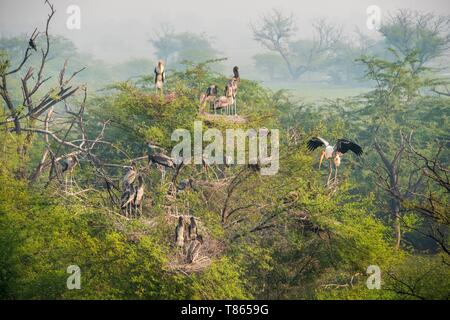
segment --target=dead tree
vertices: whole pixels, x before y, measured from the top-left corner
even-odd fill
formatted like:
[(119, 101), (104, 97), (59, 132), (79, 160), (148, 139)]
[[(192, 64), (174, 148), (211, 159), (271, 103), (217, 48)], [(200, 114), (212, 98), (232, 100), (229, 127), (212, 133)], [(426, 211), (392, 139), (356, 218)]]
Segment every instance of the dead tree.
[(417, 150), (413, 145), (410, 137), (405, 139), (407, 146), (405, 151), (408, 157), (407, 158), (408, 163), (419, 176), (419, 178), (423, 185), (421, 192), (411, 192), (400, 197), (396, 196), (403, 206), (404, 210), (418, 214), (423, 218), (423, 226), (419, 227), (415, 227), (402, 220), (404, 226), (435, 242), (447, 255), (450, 255), (450, 249), (448, 243), (448, 234), (450, 225), (449, 204), (450, 186), (449, 175), (450, 171), (446, 154), (449, 145), (448, 141), (436, 141), (436, 147), (434, 151), (431, 155), (427, 155), (423, 152)]
[[(18, 148), (18, 152), (22, 160), (24, 160), (29, 146), (35, 132), (34, 130), (24, 130), (24, 125), (28, 128), (35, 127), (36, 122), (40, 121), (44, 123), (44, 129), (41, 131), (47, 131), (46, 127), (52, 116), (53, 110), (53, 106), (73, 95), (82, 87), (70, 85), (70, 81), (83, 69), (76, 71), (69, 79), (64, 79), (64, 74), (67, 64), (65, 64), (60, 74), (59, 85), (59, 89), (51, 89), (44, 93), (42, 91), (42, 87), (52, 76), (44, 76), (44, 71), (50, 50), (50, 46), (49, 25), (55, 13), (53, 5), (49, 2), (45, 1), (50, 11), (47, 18), (44, 34), (45, 40), (44, 48), (36, 48), (35, 41), (39, 33), (36, 28), (28, 42), (24, 41), (27, 45), (24, 55), (18, 66), (11, 68), (8, 58), (0, 60), (0, 94), (9, 112), (6, 118), (0, 124), (7, 125), (12, 124), (12, 131), (19, 135), (24, 131), (26, 132), (22, 145)], [(40, 49), (41, 55), (40, 62), (37, 67), (30, 67), (23, 78), (20, 79), (22, 96), (19, 103), (14, 101), (17, 100), (11, 94), (9, 85), (11, 78), (18, 77), (19, 73), (29, 60), (36, 49)], [(23, 167), (19, 175), (23, 178), (26, 173)], [(47, 114), (44, 120), (40, 119), (42, 114)]]
[(379, 170), (375, 172), (378, 180), (377, 184), (389, 194), (389, 206), (394, 223), (396, 242), (396, 248), (399, 249), (402, 237), (401, 231), (402, 219), (401, 213), (402, 209), (402, 201), (409, 199), (418, 189), (422, 182), (422, 177), (417, 174), (417, 170), (413, 169), (409, 171), (408, 183), (404, 185), (400, 180), (400, 173), (402, 162), (406, 147), (406, 138), (400, 131), (400, 140), (398, 146), (391, 161), (383, 149), (383, 147), (375, 137), (374, 142), (374, 147), (381, 160), (383, 171)]
[[(283, 60), (293, 80), (297, 79), (306, 72), (313, 70), (315, 65), (321, 60), (329, 56), (342, 37), (342, 28), (329, 23), (323, 19), (316, 21), (313, 25), (316, 34), (312, 40), (293, 40), (294, 32), (296, 28), (294, 22), (295, 18), (292, 14), (288, 15), (284, 15), (281, 11), (274, 9), (271, 13), (262, 16), (257, 26), (252, 26), (254, 39), (267, 49), (274, 52), (278, 53)], [(300, 60), (301, 64), (295, 63)]]

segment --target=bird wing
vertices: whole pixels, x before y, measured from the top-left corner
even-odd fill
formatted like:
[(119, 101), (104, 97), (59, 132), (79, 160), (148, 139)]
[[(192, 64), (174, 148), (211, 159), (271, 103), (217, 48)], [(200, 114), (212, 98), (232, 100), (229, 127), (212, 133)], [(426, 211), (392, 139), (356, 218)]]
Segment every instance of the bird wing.
[(362, 155), (363, 152), (361, 146), (351, 141), (344, 139), (338, 139), (337, 141), (335, 150), (342, 153), (345, 153), (350, 150), (359, 156)]
[(137, 190), (135, 197), (134, 196), (134, 200), (136, 203), (140, 203), (141, 199), (142, 200), (144, 193), (144, 189), (145, 188), (141, 187)]
[(308, 150), (312, 151), (321, 146), (325, 146), (325, 147), (329, 145), (329, 143), (324, 139), (320, 137), (313, 137), (313, 138), (309, 140), (307, 144)]
[(164, 166), (170, 167), (174, 167), (174, 164), (173, 159), (163, 154), (155, 154), (152, 156), (152, 160), (157, 163)]
[(121, 196), (121, 208), (127, 207), (126, 206), (128, 203), (128, 201), (130, 197), (130, 191), (126, 190), (128, 191), (125, 191)]

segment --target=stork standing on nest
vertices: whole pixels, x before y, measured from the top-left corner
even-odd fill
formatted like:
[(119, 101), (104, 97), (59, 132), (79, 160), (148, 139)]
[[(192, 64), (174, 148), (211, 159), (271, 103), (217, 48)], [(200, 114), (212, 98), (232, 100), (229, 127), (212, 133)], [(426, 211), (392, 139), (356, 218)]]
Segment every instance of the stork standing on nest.
[(195, 263), (199, 255), (200, 249), (203, 244), (203, 237), (200, 235), (196, 235), (195, 239), (192, 241), (189, 247), (187, 256), (189, 264), (190, 263)]
[(184, 247), (184, 242), (185, 238), (184, 236), (185, 226), (183, 217), (179, 216), (177, 225), (175, 229), (175, 242), (177, 247), (182, 248)]
[(236, 104), (235, 95), (235, 90), (236, 86), (234, 77), (228, 81), (226, 87), (225, 85), (224, 95), (227, 99), (228, 103), (226, 107), (226, 114), (230, 116), (233, 112), (233, 107), (234, 109), (234, 114), (236, 114), (236, 109), (235, 102)]
[(209, 103), (209, 108), (210, 108), (214, 106), (214, 102), (216, 98), (218, 93), (218, 89), (217, 85), (214, 84), (209, 86), (206, 90), (206, 92), (201, 94), (200, 101), (200, 112), (202, 115), (205, 111), (205, 105), (208, 101)]
[(197, 224), (194, 217), (190, 217), (190, 222), (188, 228), (188, 234), (189, 240), (195, 240), (198, 235), (197, 230)]
[(350, 150), (358, 156), (362, 155), (363, 152), (361, 146), (351, 141), (344, 139), (337, 139), (335, 146), (330, 145), (326, 140), (320, 137), (314, 137), (308, 141), (307, 146), (311, 152), (319, 147), (323, 146), (326, 148), (322, 150), (319, 165), (319, 170), (324, 157), (329, 161), (329, 166), (330, 170), (327, 182), (327, 186), (330, 182), (333, 168), (332, 167), (332, 159), (335, 166), (335, 170), (334, 181), (338, 180), (337, 179), (337, 171), (339, 166), (341, 162), (341, 158), (343, 154)]
[(237, 115), (237, 98), (236, 100), (237, 95), (238, 87), (239, 89), (240, 80), (239, 69), (236, 65), (233, 69), (233, 77), (229, 80), (225, 89), (225, 96), (227, 96), (227, 98), (230, 94), (232, 97), (232, 101), (231, 110), (229, 110), (229, 114), (234, 113), (234, 115)]

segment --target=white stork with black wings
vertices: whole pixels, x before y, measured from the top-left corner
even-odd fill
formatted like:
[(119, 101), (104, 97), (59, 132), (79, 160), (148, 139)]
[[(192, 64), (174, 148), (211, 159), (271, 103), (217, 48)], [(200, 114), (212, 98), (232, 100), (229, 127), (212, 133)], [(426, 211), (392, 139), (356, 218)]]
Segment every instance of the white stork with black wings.
[(320, 159), (319, 170), (324, 157), (329, 160), (330, 170), (328, 179), (327, 184), (329, 184), (331, 178), (332, 170), (332, 159), (334, 160), (335, 168), (335, 172), (334, 181), (337, 177), (337, 169), (341, 162), (341, 158), (343, 154), (350, 150), (358, 156), (362, 155), (363, 152), (361, 146), (351, 141), (344, 139), (337, 139), (335, 146), (330, 145), (328, 141), (320, 137), (314, 137), (308, 141), (307, 146), (310, 151), (312, 151), (320, 147), (324, 146), (326, 148), (322, 151)]

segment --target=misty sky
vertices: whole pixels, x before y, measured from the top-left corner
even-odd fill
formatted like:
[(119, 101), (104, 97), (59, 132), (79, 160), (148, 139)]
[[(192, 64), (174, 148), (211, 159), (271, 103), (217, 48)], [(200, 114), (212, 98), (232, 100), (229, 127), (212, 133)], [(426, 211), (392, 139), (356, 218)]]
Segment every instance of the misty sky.
[[(152, 47), (148, 40), (159, 27), (161, 23), (171, 23), (177, 31), (205, 32), (213, 38), (215, 47), (230, 59), (229, 64), (239, 64), (248, 63), (251, 57), (261, 47), (253, 40), (249, 25), (251, 21), (256, 21), (260, 15), (275, 7), (287, 12), (293, 12), (301, 35), (307, 37), (311, 35), (311, 21), (320, 17), (327, 17), (333, 21), (344, 25), (348, 34), (357, 27), (362, 31), (375, 36), (376, 32), (366, 29), (366, 8), (370, 5), (378, 5), (384, 15), (399, 8), (407, 8), (444, 14), (450, 14), (450, 1), (446, 0), (351, 0), (343, 1), (321, 0), (308, 1), (298, 0), (232, 0), (220, 1), (192, 0), (188, 1), (174, 0), (155, 1), (149, 0), (130, 0), (124, 1), (102, 0), (53, 0), (57, 12), (51, 28), (51, 33), (61, 34), (74, 41), (80, 51), (91, 53), (97, 57), (110, 62), (122, 61), (134, 57), (143, 57), (154, 59)], [(24, 33), (30, 34), (36, 25), (43, 31), (46, 15), (48, 11), (41, 0), (0, 0), (0, 36), (11, 36)], [(70, 30), (66, 28), (67, 7), (72, 4), (81, 7), (81, 30)]]

